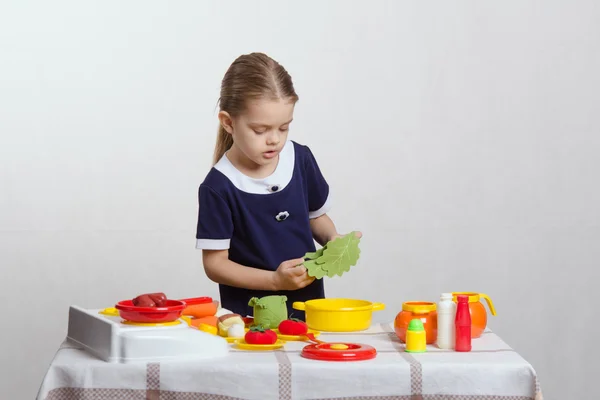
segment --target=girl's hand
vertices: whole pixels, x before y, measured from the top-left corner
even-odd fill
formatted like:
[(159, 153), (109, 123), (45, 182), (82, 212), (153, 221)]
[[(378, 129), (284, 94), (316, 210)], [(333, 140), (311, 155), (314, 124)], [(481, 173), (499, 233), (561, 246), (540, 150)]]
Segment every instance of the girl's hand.
[[(345, 236), (344, 234), (336, 234), (332, 236), (329, 241)], [(356, 237), (358, 238), (362, 238), (362, 232), (358, 231), (355, 234)]]
[(308, 275), (307, 270), (302, 264), (305, 260), (302, 258), (282, 262), (274, 274), (274, 284), (275, 290), (295, 290), (303, 288), (307, 286), (313, 282), (315, 278)]

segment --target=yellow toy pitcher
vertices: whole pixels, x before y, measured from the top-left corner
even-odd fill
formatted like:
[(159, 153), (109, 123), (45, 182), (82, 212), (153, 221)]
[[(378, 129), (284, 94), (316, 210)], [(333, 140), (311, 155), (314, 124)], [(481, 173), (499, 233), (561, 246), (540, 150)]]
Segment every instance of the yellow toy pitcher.
[(479, 338), (484, 331), (487, 325), (487, 312), (484, 306), (480, 301), (481, 298), (485, 299), (487, 303), (492, 315), (495, 316), (496, 312), (492, 301), (488, 295), (482, 293), (468, 292), (452, 292), (454, 302), (457, 302), (457, 295), (467, 295), (469, 298), (469, 307), (472, 323), (471, 333), (472, 338)]

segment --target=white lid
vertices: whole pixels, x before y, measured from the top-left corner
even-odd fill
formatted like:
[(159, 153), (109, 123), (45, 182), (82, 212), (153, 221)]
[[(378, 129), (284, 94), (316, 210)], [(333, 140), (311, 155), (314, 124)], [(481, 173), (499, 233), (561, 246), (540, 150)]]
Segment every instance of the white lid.
[(442, 293), (441, 296), (441, 300), (452, 300), (453, 298), (453, 297), (452, 293)]

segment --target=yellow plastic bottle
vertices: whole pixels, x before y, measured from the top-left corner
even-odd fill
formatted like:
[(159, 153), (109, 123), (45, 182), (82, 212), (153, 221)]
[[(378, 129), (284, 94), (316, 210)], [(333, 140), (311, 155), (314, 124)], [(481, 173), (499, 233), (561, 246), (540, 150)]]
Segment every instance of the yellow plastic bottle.
[(406, 334), (406, 345), (405, 350), (406, 352), (415, 353), (426, 352), (426, 333), (423, 324), (421, 320), (415, 318), (410, 321)]

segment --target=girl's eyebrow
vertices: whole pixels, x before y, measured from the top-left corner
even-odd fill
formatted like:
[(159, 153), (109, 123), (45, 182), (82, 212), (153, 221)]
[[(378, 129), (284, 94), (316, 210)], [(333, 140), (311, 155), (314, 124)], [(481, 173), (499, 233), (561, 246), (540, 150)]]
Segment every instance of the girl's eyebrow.
[[(269, 128), (270, 126), (271, 125), (261, 123), (259, 122), (250, 122), (249, 125), (251, 125), (255, 127), (265, 127)], [(286, 125), (290, 124), (293, 120), (293, 118), (286, 122), (281, 125)]]

